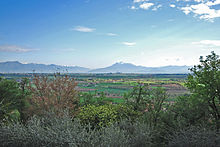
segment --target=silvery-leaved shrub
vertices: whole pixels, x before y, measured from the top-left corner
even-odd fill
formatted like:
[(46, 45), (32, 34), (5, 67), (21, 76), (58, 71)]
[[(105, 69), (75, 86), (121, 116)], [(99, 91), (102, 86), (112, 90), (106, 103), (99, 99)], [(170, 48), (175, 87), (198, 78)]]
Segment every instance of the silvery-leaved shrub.
[(0, 146), (15, 147), (19, 146), (26, 147), (30, 147), (47, 146), (45, 147), (54, 146), (74, 147), (100, 146), (108, 146), (112, 147), (117, 146), (151, 146), (154, 132), (148, 126), (148, 125), (136, 122), (132, 122), (128, 120), (121, 121), (108, 126), (97, 129), (92, 128), (90, 125), (81, 124), (79, 120), (73, 120), (68, 114), (60, 116), (58, 116), (54, 113), (48, 113), (43, 116), (35, 116), (30, 119), (26, 124), (19, 123), (17, 122), (5, 125), (1, 125), (0, 130)]
[(172, 136), (170, 136), (168, 140), (169, 140), (168, 146), (175, 147), (211, 147), (215, 147), (220, 146), (220, 134), (213, 130), (207, 128), (201, 127), (188, 127), (190, 128), (183, 129), (174, 133)]
[(82, 126), (78, 120), (74, 120), (68, 115), (63, 115), (62, 117), (58, 117), (54, 114), (53, 113), (49, 113), (43, 117), (37, 117), (35, 116), (30, 119), (26, 124), (17, 123), (13, 123), (9, 125), (1, 125), (0, 130), (0, 142), (1, 146), (20, 146), (24, 147), (37, 146), (71, 146), (88, 145), (92, 142), (91, 140), (94, 134), (94, 130), (91, 130), (89, 125), (85, 126)]
[(113, 124), (107, 127), (105, 127), (99, 130), (100, 136), (100, 141), (99, 146), (110, 146), (114, 147), (117, 146), (129, 146), (133, 147), (138, 146), (152, 146), (152, 145), (154, 134), (153, 130), (146, 124), (138, 122), (132, 122), (129, 120), (123, 120), (118, 123)]

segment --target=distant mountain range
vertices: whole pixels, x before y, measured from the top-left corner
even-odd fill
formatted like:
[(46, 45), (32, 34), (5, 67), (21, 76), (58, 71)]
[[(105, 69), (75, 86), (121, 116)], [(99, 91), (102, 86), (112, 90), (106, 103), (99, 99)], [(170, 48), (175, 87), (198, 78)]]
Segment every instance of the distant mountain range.
[(187, 70), (191, 67), (189, 66), (169, 66), (155, 67), (151, 67), (137, 66), (133, 64), (129, 63), (128, 63), (118, 62), (120, 63), (116, 63), (108, 67), (102, 68), (91, 70), (90, 71), (90, 72), (95, 73), (113, 73), (117, 72), (126, 73), (153, 73), (151, 74), (158, 73), (158, 74), (161, 73), (171, 74), (178, 73), (186, 73), (190, 72)]
[(17, 61), (12, 61), (8, 62), (1, 62), (0, 65), (0, 72), (7, 73), (30, 73), (34, 72), (39, 73), (48, 73), (61, 72), (78, 73), (88, 72), (90, 69), (82, 67), (76, 66), (61, 66), (52, 64), (48, 65), (42, 64), (36, 64), (32, 63), (28, 64), (23, 64)]
[(76, 66), (63, 66), (52, 64), (48, 65), (42, 64), (36, 64), (32, 63), (28, 64), (23, 64), (17, 61), (11, 61), (9, 62), (0, 62), (0, 72), (3, 73), (33, 73), (31, 72), (40, 73), (50, 73), (59, 72), (78, 73), (144, 73), (159, 74), (163, 73), (165, 74), (184, 73), (188, 73), (189, 71), (190, 66), (172, 66), (154, 67), (135, 66), (134, 64), (128, 63), (119, 62), (112, 65), (104, 68), (92, 69)]

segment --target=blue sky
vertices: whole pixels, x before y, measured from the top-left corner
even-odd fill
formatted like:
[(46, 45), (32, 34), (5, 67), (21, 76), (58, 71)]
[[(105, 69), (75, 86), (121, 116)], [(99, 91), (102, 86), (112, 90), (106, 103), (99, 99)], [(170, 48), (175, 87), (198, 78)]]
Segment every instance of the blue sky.
[(75, 65), (92, 68), (98, 68), (107, 66), (120, 61), (131, 63), (138, 65), (147, 66), (184, 65), (192, 65), (197, 64), (201, 55), (208, 55), (212, 50), (220, 55), (220, 0), (122, 0), (0, 0), (0, 62), (9, 61), (19, 61), (23, 63), (36, 63), (53, 64), (74, 66)]

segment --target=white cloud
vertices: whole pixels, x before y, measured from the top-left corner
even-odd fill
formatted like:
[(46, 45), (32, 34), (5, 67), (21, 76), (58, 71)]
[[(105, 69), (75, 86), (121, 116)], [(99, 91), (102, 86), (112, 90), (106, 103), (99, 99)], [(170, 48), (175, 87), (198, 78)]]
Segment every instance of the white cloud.
[(211, 46), (220, 47), (220, 40), (203, 40), (196, 42), (192, 42), (192, 44), (201, 45)]
[(33, 49), (19, 46), (15, 45), (0, 45), (0, 52), (28, 52), (36, 50), (37, 49)]
[(108, 33), (105, 35), (110, 36), (117, 36), (117, 34), (113, 33)]
[(133, 10), (138, 9), (134, 6), (129, 7)]
[[(220, 0), (175, 0), (175, 4), (173, 1), (170, 2), (169, 7), (178, 9), (185, 13), (187, 15), (191, 13), (194, 17), (198, 17), (200, 19), (207, 20), (213, 22), (215, 18), (216, 18), (220, 17), (220, 8), (218, 7), (214, 7), (212, 6), (220, 5)], [(156, 5), (149, 0), (133, 0), (133, 3), (138, 3), (136, 7), (136, 5), (131, 6), (130, 9), (137, 9), (139, 8), (147, 10), (151, 8), (152, 8), (153, 11), (159, 10), (157, 9), (163, 6), (160, 3)]]
[(192, 10), (191, 7), (182, 7), (181, 9), (187, 16), (191, 11)]
[(122, 42), (122, 44), (128, 46), (132, 46), (136, 45), (136, 42)]
[(213, 9), (211, 9), (206, 5), (202, 3), (201, 4), (195, 5), (191, 5), (191, 11), (196, 14), (202, 15), (205, 14), (209, 14), (213, 12), (210, 12), (215, 10)]
[(144, 3), (139, 6), (139, 7), (143, 9), (147, 10), (155, 4), (152, 3)]
[(194, 15), (197, 16), (201, 19), (210, 20), (208, 21), (213, 21), (214, 18), (216, 18), (220, 17), (220, 10), (218, 9), (211, 8), (211, 6), (215, 5), (220, 4), (220, 0), (217, 0), (213, 2), (212, 1), (206, 2), (208, 3), (202, 3), (204, 2), (194, 5), (189, 5), (185, 7), (180, 8), (186, 15), (190, 13), (196, 14)]
[(156, 11), (163, 6), (160, 4), (156, 6), (151, 10)]
[(203, 2), (205, 0), (193, 0), (196, 2)]
[(76, 27), (71, 30), (73, 30), (81, 32), (92, 32), (96, 30), (94, 28), (90, 28), (82, 26), (76, 26)]
[(220, 0), (215, 0), (213, 3), (213, 1), (209, 1), (205, 4), (209, 6), (219, 5), (220, 4)]
[(135, 0), (132, 2), (136, 3), (145, 2), (150, 0)]
[(170, 4), (170, 7), (175, 8), (176, 6), (174, 4)]

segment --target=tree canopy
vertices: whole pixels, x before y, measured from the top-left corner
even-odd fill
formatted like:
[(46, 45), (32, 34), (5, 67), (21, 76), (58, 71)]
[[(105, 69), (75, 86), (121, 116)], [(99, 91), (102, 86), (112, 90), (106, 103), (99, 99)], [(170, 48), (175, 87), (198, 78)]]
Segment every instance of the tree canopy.
[(196, 97), (198, 101), (202, 102), (203, 104), (207, 104), (207, 108), (210, 115), (211, 122), (213, 119), (216, 124), (217, 129), (219, 129), (220, 127), (220, 60), (218, 54), (217, 56), (213, 50), (210, 55), (206, 56), (205, 60), (201, 55), (200, 60), (200, 64), (195, 66), (190, 69), (192, 73), (188, 76), (188, 80), (186, 84), (191, 91), (195, 98)]

